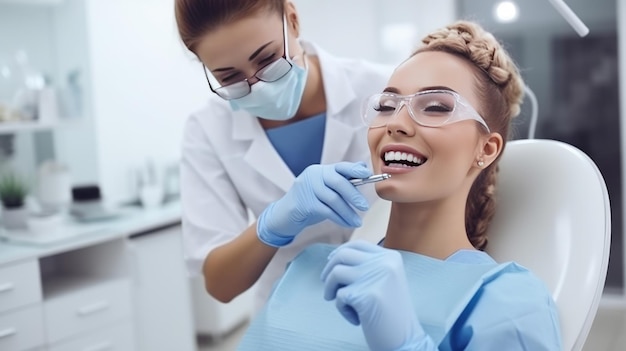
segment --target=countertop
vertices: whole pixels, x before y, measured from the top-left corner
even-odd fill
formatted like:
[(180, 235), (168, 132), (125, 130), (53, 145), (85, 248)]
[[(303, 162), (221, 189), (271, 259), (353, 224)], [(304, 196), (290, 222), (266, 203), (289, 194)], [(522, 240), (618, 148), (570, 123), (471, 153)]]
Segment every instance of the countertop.
[[(57, 231), (58, 240), (43, 244), (21, 243), (5, 239), (0, 240), (0, 265), (22, 260), (44, 257), (121, 238), (142, 235), (156, 229), (180, 223), (181, 215), (180, 202), (172, 201), (155, 208), (149, 209), (138, 207), (124, 207), (124, 214), (113, 219), (86, 223), (69, 222), (61, 226)], [(64, 229), (69, 234), (63, 238)]]

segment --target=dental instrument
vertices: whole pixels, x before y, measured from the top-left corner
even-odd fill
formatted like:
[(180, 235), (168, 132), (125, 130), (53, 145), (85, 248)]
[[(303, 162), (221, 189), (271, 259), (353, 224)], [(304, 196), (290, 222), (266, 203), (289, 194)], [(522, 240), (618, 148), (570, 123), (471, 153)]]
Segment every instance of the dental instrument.
[(574, 29), (578, 34), (582, 37), (586, 36), (589, 32), (588, 28), (582, 21), (571, 9), (563, 0), (548, 0), (553, 6), (565, 19)]
[(369, 177), (358, 179), (360, 178), (355, 179), (351, 179), (350, 181), (354, 186), (358, 186), (370, 183), (377, 182), (387, 179), (391, 177), (392, 176), (386, 173), (382, 173), (384, 174), (373, 175)]

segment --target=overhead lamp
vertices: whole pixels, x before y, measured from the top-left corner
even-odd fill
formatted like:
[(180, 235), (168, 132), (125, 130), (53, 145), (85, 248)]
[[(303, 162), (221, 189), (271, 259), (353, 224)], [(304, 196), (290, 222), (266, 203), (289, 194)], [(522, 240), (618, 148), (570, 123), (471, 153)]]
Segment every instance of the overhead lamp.
[(501, 1), (496, 4), (494, 8), (494, 16), (497, 21), (503, 23), (508, 23), (516, 21), (519, 15), (519, 10), (517, 5), (514, 1), (510, 1)]
[(574, 29), (578, 34), (582, 37), (586, 36), (589, 32), (588, 28), (582, 21), (571, 9), (563, 0), (548, 0), (553, 6), (565, 19)]

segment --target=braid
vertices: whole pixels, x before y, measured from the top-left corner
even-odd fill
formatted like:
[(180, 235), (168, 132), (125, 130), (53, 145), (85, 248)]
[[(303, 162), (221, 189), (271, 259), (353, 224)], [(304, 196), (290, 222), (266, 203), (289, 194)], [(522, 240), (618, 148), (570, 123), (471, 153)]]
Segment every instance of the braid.
[(476, 249), (484, 250), (487, 244), (487, 231), (490, 223), (495, 213), (495, 193), (498, 168), (496, 164), (493, 164), (482, 172), (481, 172), (471, 187), (467, 203), (465, 221), (467, 234), (470, 241)]
[[(458, 21), (446, 27), (431, 33), (422, 40), (423, 44), (414, 54), (427, 51), (440, 51), (455, 55), (469, 61), (476, 70), (476, 92), (482, 103), (478, 111), (486, 121), (491, 131), (501, 134), (505, 142), (509, 135), (510, 120), (519, 114), (524, 92), (524, 84), (516, 65), (506, 51), (493, 36), (476, 23), (464, 21)], [(465, 223), (468, 237), (473, 246), (482, 250), (487, 246), (487, 231), (489, 224), (495, 213), (495, 197), (496, 181), (498, 170), (497, 159), (490, 166), (480, 172), (470, 190), (466, 205)]]

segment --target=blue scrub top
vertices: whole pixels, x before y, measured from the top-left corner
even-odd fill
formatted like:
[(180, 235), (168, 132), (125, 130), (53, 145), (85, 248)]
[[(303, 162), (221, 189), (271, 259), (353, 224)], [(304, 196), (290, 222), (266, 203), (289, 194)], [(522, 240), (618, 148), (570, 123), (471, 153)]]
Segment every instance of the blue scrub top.
[(270, 141), (287, 166), (296, 177), (307, 167), (312, 164), (317, 164), (321, 162), (321, 158), (325, 133), (326, 112), (315, 116), (283, 126), (266, 130), (266, 133)]

